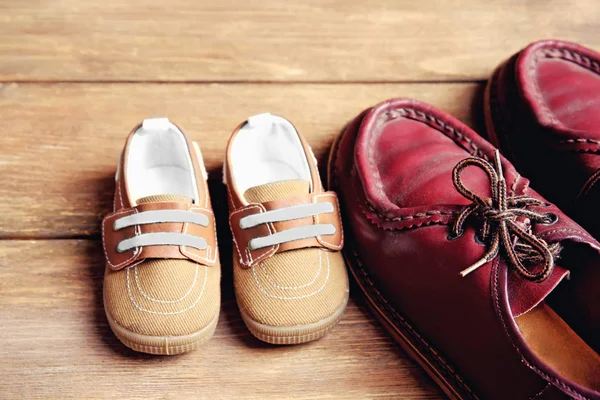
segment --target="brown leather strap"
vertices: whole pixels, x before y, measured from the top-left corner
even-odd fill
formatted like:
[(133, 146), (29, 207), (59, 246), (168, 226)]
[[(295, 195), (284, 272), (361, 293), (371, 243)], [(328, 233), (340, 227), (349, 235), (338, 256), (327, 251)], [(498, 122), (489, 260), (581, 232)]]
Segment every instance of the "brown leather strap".
[[(235, 248), (240, 260), (240, 264), (245, 267), (250, 267), (278, 252), (309, 247), (319, 247), (337, 251), (342, 249), (344, 240), (337, 196), (334, 192), (325, 192), (261, 203), (263, 204), (253, 203), (241, 208), (231, 213), (230, 218), (230, 225), (233, 236)], [(332, 203), (334, 211), (304, 218), (287, 221), (261, 224), (251, 228), (244, 229), (240, 228), (240, 220), (246, 216), (297, 205), (314, 203), (327, 202)], [(249, 243), (252, 239), (266, 236), (295, 227), (315, 224), (332, 224), (335, 228), (335, 234), (292, 241), (256, 250), (250, 250)]]
[[(105, 256), (110, 269), (117, 270), (133, 265), (149, 258), (178, 259), (188, 259), (211, 267), (218, 263), (218, 251), (214, 216), (211, 210), (183, 202), (160, 202), (158, 203), (144, 203), (132, 208), (121, 209), (110, 214), (104, 218), (102, 225), (102, 237)], [(184, 210), (205, 215), (209, 222), (207, 227), (189, 223), (163, 223), (136, 225), (117, 230), (113, 228), (115, 221), (123, 217), (137, 213), (153, 210)], [(203, 238), (207, 243), (206, 249), (201, 250), (187, 246), (148, 246), (135, 248), (125, 252), (117, 252), (117, 246), (121, 241), (142, 234), (156, 232), (170, 232), (191, 235)]]

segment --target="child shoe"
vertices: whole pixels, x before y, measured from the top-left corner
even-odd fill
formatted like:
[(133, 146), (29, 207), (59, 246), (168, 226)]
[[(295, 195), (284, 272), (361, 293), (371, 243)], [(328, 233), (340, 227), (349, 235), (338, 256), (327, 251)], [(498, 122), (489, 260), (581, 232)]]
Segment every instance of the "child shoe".
[(290, 122), (281, 117), (269, 114), (261, 114), (249, 118), (234, 131), (228, 145), (224, 169), (224, 177), (228, 189), (230, 212), (230, 225), (234, 242), (234, 283), (236, 296), (242, 317), (252, 334), (261, 340), (275, 344), (296, 344), (318, 339), (334, 327), (341, 318), (348, 299), (348, 279), (342, 255), (343, 235), (336, 193), (324, 192), (312, 151)]
[(116, 190), (114, 200), (114, 212), (105, 217), (102, 224), (102, 235), (106, 264), (104, 284), (104, 302), (107, 318), (114, 333), (125, 345), (137, 351), (154, 354), (177, 354), (192, 350), (212, 336), (218, 321), (220, 306), (220, 267), (214, 217), (211, 205), (201, 153), (197, 143), (189, 141), (181, 130), (165, 118), (144, 120), (142, 124), (133, 129), (126, 142), (116, 175)]
[(596, 237), (600, 239), (600, 215), (597, 211), (597, 206), (600, 201), (600, 156), (600, 76), (600, 53), (577, 44), (555, 40), (545, 40), (531, 44), (497, 68), (488, 84), (485, 97), (486, 124), (490, 141), (501, 149), (520, 171), (530, 178), (533, 186), (576, 220)]
[(332, 149), (329, 172), (331, 186), (339, 192), (346, 229), (346, 254), (349, 267), (379, 319), (411, 356), (417, 360), (452, 399), (556, 399), (561, 398), (600, 399), (600, 264), (599, 243), (555, 206), (545, 201), (496, 149), (464, 124), (431, 106), (410, 99), (394, 99), (365, 111), (349, 124)]

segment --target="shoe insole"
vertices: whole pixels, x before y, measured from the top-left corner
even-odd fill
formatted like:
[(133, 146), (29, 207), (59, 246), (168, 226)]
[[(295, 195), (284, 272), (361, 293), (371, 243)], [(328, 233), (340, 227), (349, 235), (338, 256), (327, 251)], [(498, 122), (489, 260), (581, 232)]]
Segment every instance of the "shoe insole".
[(231, 173), (236, 183), (237, 190), (243, 193), (249, 188), (275, 182), (300, 179), (311, 182), (311, 175), (307, 158), (313, 155), (306, 153), (297, 132), (291, 123), (283, 118), (269, 114), (260, 114), (249, 118), (247, 124), (240, 129), (231, 148), (231, 152), (229, 161), (231, 166)]
[(193, 191), (192, 186), (192, 181), (188, 170), (179, 166), (171, 165), (162, 165), (148, 168), (144, 174), (138, 177), (139, 182), (135, 182), (141, 189), (139, 193), (143, 197), (154, 195), (160, 195), (164, 194), (188, 196)]
[(269, 183), (281, 181), (304, 179), (294, 166), (290, 165), (284, 160), (256, 160), (252, 166), (254, 173), (262, 177), (265, 183)]
[(128, 151), (127, 180), (132, 201), (149, 196), (158, 195), (178, 195), (187, 197), (197, 201), (198, 193), (195, 180), (195, 175), (189, 149), (183, 133), (174, 125), (166, 120), (152, 120), (145, 120), (142, 126), (136, 131), (131, 140)]
[(537, 356), (565, 377), (586, 387), (600, 392), (600, 356), (571, 329), (560, 316), (545, 303), (541, 303), (530, 311), (516, 318), (515, 320), (524, 338), (529, 346)]

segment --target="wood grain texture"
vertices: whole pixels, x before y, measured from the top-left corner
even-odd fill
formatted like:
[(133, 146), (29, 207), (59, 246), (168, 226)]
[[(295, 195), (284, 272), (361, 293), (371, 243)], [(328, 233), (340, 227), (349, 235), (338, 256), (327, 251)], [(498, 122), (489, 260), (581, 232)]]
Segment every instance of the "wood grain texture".
[(132, 2), (117, 0), (93, 1), (71, 0), (38, 1), (2, 0), (0, 6), (0, 78), (5, 81), (26, 80), (66, 80), (119, 81), (123, 80), (196, 81), (352, 81), (485, 80), (497, 63), (532, 41), (547, 38), (558, 38), (577, 41), (593, 47), (600, 47), (597, 31), (600, 9), (594, 0), (549, 0), (539, 1), (505, 0), (490, 1), (384, 0), (376, 1), (321, 0), (257, 1), (240, 0), (222, 1), (173, 0), (167, 4), (162, 0), (143, 0)]
[[(167, 116), (177, 123), (201, 146), (214, 190), (219, 190), (220, 173), (227, 141), (233, 128), (252, 114), (269, 111), (288, 117), (308, 140), (322, 165), (332, 141), (346, 123), (364, 109), (388, 98), (398, 96), (415, 97), (438, 106), (470, 124), (476, 123), (472, 115), (477, 115), (482, 84), (300, 84), (296, 85), (254, 84), (0, 84), (0, 112), (4, 132), (0, 137), (0, 238), (80, 237), (98, 235), (101, 218), (111, 210), (116, 164), (128, 132), (143, 118), (153, 116)], [(226, 197), (213, 196), (217, 203)], [(221, 222), (227, 221), (225, 210)]]
[(231, 254), (231, 239), (227, 223), (226, 193), (219, 174), (230, 130), (250, 115), (268, 111), (288, 117), (309, 140), (322, 166), (329, 146), (344, 124), (365, 108), (392, 97), (414, 97), (436, 105), (481, 131), (481, 85), (497, 64), (533, 40), (557, 37), (600, 49), (597, 27), (600, 9), (594, 0), (496, 1), (380, 0), (376, 2), (345, 0), (205, 0), (102, 0), (0, 0), (0, 240), (0, 352), (0, 399), (84, 398), (149, 399), (293, 398), (302, 399), (438, 399), (444, 397), (420, 368), (407, 358), (369, 313), (354, 286), (347, 312), (339, 326), (319, 342), (291, 347), (269, 346), (253, 338), (243, 324), (233, 297), (230, 258), (223, 257), (223, 308), (215, 337), (198, 351), (176, 357), (158, 357), (132, 352), (115, 339), (105, 319), (102, 301), (103, 256), (98, 238), (100, 220), (111, 209), (116, 163), (128, 131), (143, 118), (166, 115), (200, 143), (211, 178), (209, 183), (217, 219), (221, 254)]
[(244, 326), (232, 296), (231, 264), (224, 266), (224, 302), (216, 335), (197, 351), (182, 356), (160, 357), (136, 353), (123, 346), (113, 335), (105, 318), (102, 302), (102, 280), (104, 264), (100, 242), (88, 240), (48, 240), (44, 241), (0, 241), (0, 335), (2, 339), (0, 350), (0, 398), (29, 399), (70, 399), (93, 398), (138, 399), (219, 399), (242, 398), (279, 399), (285, 398), (308, 399), (344, 398), (349, 399), (439, 399), (443, 396), (418, 366), (409, 360), (373, 319), (361, 300), (351, 300), (344, 318), (334, 330), (320, 341), (298, 346), (271, 346), (254, 339)]

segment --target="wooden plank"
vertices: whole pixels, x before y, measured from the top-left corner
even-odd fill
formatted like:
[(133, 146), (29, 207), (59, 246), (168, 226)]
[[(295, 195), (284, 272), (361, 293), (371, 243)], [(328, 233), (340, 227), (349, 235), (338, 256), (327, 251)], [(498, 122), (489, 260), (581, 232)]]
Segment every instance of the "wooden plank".
[(56, 398), (69, 399), (95, 398), (144, 399), (235, 398), (258, 399), (279, 399), (283, 398), (314, 399), (338, 398), (355, 399), (382, 398), (438, 399), (443, 397), (421, 369), (409, 359), (373, 319), (361, 300), (351, 300), (342, 322), (322, 340), (305, 345), (293, 346), (271, 346), (254, 339), (244, 326), (231, 293), (231, 265), (224, 267), (224, 303), (216, 335), (197, 351), (182, 356), (162, 357), (145, 355), (131, 351), (118, 342), (110, 330), (104, 315), (102, 300), (103, 257), (99, 242), (87, 240), (52, 240), (48, 241), (0, 241), (0, 335), (3, 341), (0, 351), (0, 398), (38, 399)]
[[(219, 182), (226, 143), (233, 128), (250, 115), (265, 111), (270, 111), (290, 118), (309, 141), (322, 165), (332, 141), (344, 125), (364, 108), (395, 96), (416, 97), (441, 107), (470, 124), (474, 123), (471, 115), (481, 115), (477, 110), (482, 86), (475, 84), (300, 84), (291, 85), (271, 84), (152, 84), (0, 84), (0, 112), (4, 129), (0, 139), (0, 238), (78, 237), (98, 234), (100, 219), (111, 210), (116, 164), (126, 136), (131, 128), (145, 117), (166, 115), (179, 124), (202, 148), (214, 191), (224, 190)], [(226, 199), (213, 194), (216, 203)], [(223, 208), (222, 222), (228, 220)]]
[(0, 80), (61, 80), (262, 81), (390, 81), (486, 79), (495, 65), (531, 41), (543, 38), (560, 38), (577, 41), (599, 49), (600, 41), (597, 31), (600, 9), (594, 0), (567, 1), (563, 0), (529, 1), (518, 0), (478, 1), (397, 0), (363, 1), (331, 0), (250, 1), (244, 0), (217, 1), (177, 0), (148, 0), (132, 2), (117, 0), (93, 1), (71, 0), (38, 1), (7, 0), (0, 2)]

